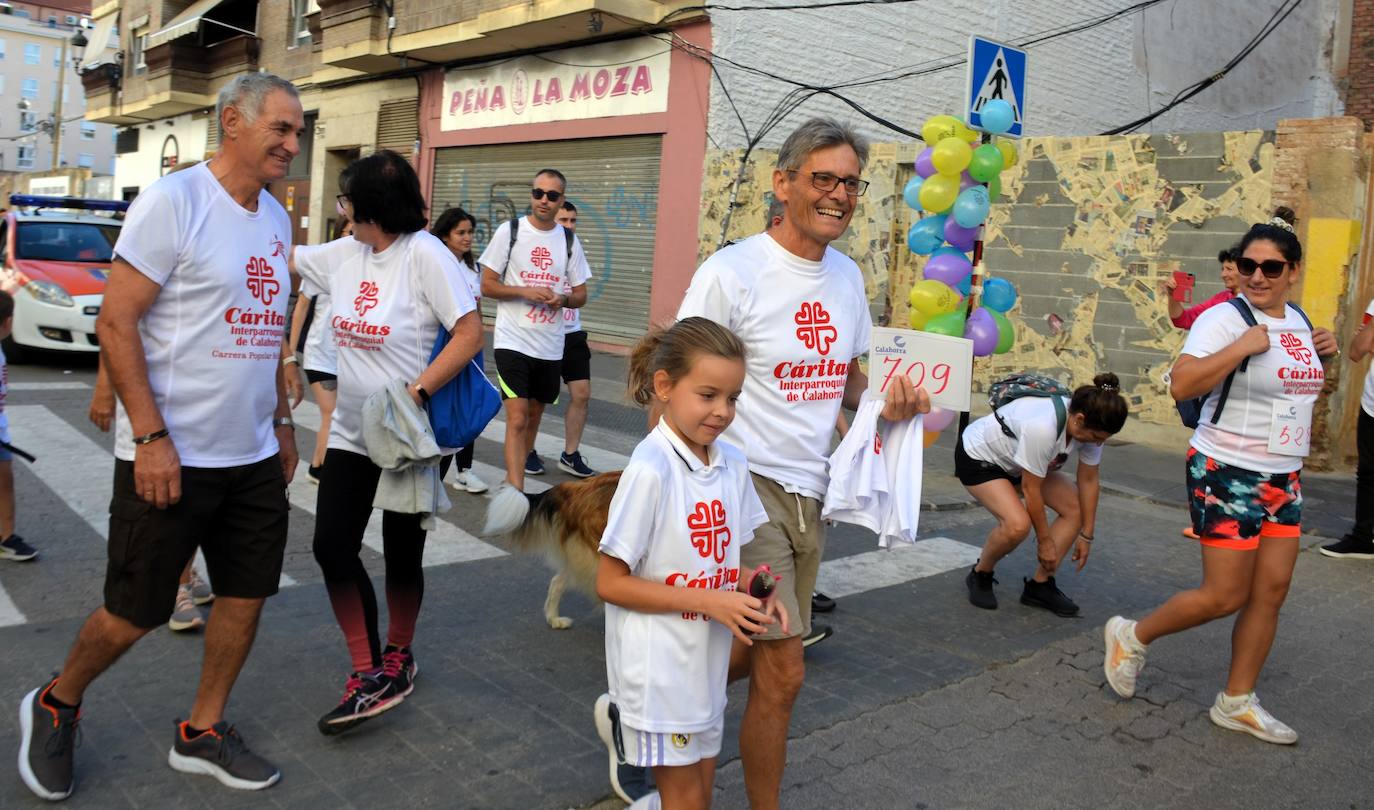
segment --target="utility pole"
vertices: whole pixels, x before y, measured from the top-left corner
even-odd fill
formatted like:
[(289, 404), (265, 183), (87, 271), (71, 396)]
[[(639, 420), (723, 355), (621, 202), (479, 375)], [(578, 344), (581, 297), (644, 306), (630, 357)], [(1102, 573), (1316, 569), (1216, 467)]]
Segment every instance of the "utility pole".
[(57, 77), (57, 85), (53, 116), (52, 143), (53, 152), (51, 169), (55, 170), (60, 168), (61, 154), (62, 124), (62, 106), (65, 87), (65, 71), (67, 67), (67, 38), (64, 34), (61, 39), (59, 66)]

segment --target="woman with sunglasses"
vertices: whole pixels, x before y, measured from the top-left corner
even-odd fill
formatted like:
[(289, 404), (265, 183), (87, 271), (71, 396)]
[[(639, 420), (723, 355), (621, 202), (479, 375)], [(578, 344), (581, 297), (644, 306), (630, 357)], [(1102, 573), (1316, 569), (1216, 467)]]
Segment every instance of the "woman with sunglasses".
[(1298, 551), (1302, 502), (1300, 473), (1309, 445), (1313, 407), (1324, 381), (1323, 363), (1339, 354), (1334, 336), (1327, 329), (1313, 329), (1303, 313), (1287, 301), (1300, 276), (1302, 249), (1291, 223), (1278, 217), (1251, 227), (1239, 245), (1240, 301), (1256, 322), (1249, 326), (1237, 305), (1223, 305), (1207, 311), (1197, 320), (1171, 373), (1171, 393), (1177, 401), (1207, 395), (1199, 424), (1191, 440), (1186, 465), (1192, 527), (1200, 538), (1203, 578), (1201, 586), (1177, 594), (1139, 622), (1114, 616), (1106, 625), (1104, 668), (1109, 685), (1122, 697), (1132, 697), (1148, 645), (1158, 639), (1235, 613), (1229, 674), (1208, 715), (1216, 725), (1278, 744), (1296, 743), (1297, 733), (1263, 709), (1253, 691), (1275, 636), (1278, 616), (1289, 587)]

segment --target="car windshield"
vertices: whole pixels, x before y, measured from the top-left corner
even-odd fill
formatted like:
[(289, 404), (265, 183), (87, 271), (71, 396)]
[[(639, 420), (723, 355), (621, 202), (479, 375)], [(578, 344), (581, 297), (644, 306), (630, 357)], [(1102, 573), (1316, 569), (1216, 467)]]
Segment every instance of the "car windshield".
[(44, 222), (27, 221), (18, 224), (16, 251), (18, 259), (100, 263), (109, 263), (112, 259), (113, 247), (119, 235), (119, 226), (92, 223)]

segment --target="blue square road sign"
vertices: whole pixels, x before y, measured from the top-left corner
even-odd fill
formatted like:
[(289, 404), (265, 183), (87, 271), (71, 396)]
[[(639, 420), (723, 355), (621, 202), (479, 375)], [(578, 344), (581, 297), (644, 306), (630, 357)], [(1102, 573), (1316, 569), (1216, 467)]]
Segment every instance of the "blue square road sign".
[(970, 36), (967, 85), (966, 121), (971, 128), (982, 130), (980, 109), (991, 99), (1003, 99), (1012, 105), (1014, 113), (1014, 124), (1004, 136), (1018, 138), (1024, 133), (1027, 54), (1024, 49), (976, 36)]

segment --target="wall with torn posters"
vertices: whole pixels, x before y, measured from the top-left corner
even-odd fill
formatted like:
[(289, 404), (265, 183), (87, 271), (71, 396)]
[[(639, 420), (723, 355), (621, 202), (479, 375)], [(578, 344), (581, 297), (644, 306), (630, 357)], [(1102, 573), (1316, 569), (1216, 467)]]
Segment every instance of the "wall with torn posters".
[[(1177, 442), (1179, 421), (1164, 378), (1186, 335), (1171, 325), (1159, 283), (1177, 270), (1195, 274), (1199, 303), (1222, 289), (1216, 253), (1236, 243), (1251, 223), (1270, 218), (1275, 199), (1297, 208), (1300, 218), (1324, 216), (1307, 203), (1313, 193), (1292, 172), (1310, 171), (1332, 148), (1320, 141), (1291, 168), (1280, 169), (1282, 194), (1275, 195), (1276, 145), (1273, 132), (1246, 132), (1024, 139), (1019, 163), (1002, 175), (1004, 197), (995, 201), (985, 233), (985, 272), (1014, 282), (1020, 295), (1009, 316), (1018, 332), (1012, 352), (977, 361), (974, 388), (1013, 371), (1038, 370), (1079, 385), (1105, 369), (1120, 376), (1137, 427), (1158, 426), (1159, 441)], [(912, 174), (915, 144), (877, 144), (865, 174), (873, 186), (858, 202), (852, 226), (839, 248), (855, 259), (864, 271), (875, 323), (907, 325), (907, 294), (926, 260), (907, 251), (904, 233), (919, 215), (904, 205), (899, 192)], [(741, 151), (708, 151), (701, 215), (701, 256), (709, 255), (720, 244), (740, 163)], [(1304, 297), (1303, 303), (1340, 336), (1349, 316), (1349, 258), (1357, 249), (1363, 208), (1341, 214), (1351, 238), (1342, 243), (1344, 264), (1334, 261), (1320, 273), (1322, 304)], [(726, 235), (730, 240), (760, 232), (771, 193), (771, 170), (775, 153), (764, 150), (751, 154)], [(1349, 197), (1364, 198), (1364, 168), (1329, 180)], [(1350, 411), (1334, 413), (1328, 429), (1338, 434)], [(1338, 398), (1350, 398), (1344, 381)], [(1306, 243), (1306, 222), (1299, 222)]]

